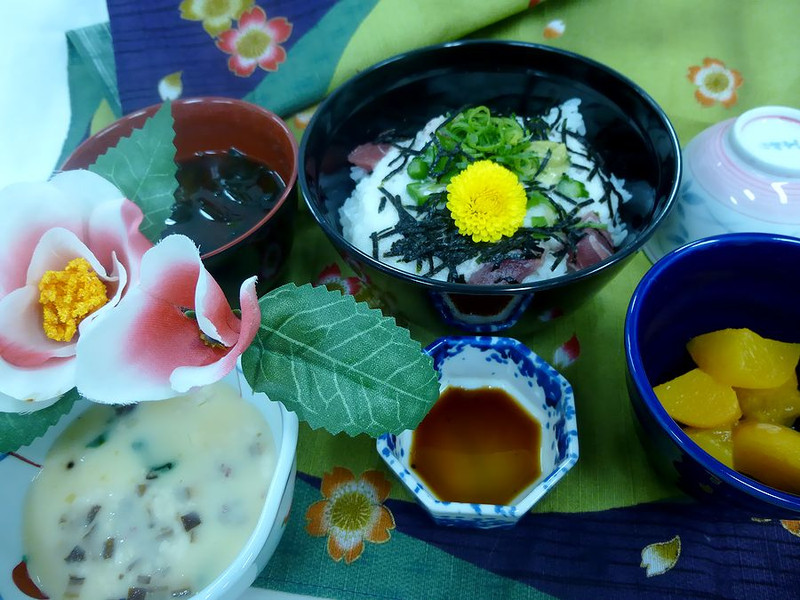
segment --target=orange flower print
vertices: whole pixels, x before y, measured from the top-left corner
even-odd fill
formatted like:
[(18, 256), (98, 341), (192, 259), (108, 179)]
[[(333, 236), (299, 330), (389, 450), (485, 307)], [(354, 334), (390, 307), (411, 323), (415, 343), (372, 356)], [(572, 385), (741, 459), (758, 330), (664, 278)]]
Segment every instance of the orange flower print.
[(561, 37), (564, 33), (565, 29), (565, 24), (563, 20), (557, 19), (549, 22), (544, 29), (543, 34), (544, 38), (549, 39), (553, 39)]
[(316, 105), (304, 110), (299, 112), (295, 114), (292, 118), (292, 123), (298, 131), (304, 131), (309, 123), (318, 105)]
[(736, 70), (727, 68), (722, 61), (711, 58), (705, 58), (701, 66), (691, 66), (688, 71), (688, 79), (696, 86), (695, 97), (700, 104), (707, 107), (713, 106), (717, 102), (721, 103), (724, 107), (729, 108), (737, 102), (736, 90), (742, 85), (743, 79), (740, 73)]
[(328, 553), (334, 561), (339, 562), (344, 558), (346, 564), (350, 564), (362, 555), (364, 548), (364, 540), (376, 543), (384, 543), (390, 539), (390, 531), (396, 527), (393, 515), (383, 504), (388, 496), (391, 486), (381, 471), (367, 470), (356, 480), (352, 472), (342, 467), (334, 467), (332, 472), (324, 474), (321, 485), (321, 491), (325, 499), (312, 504), (306, 512), (307, 523), (306, 528), (309, 534), (317, 537), (328, 536), (327, 545)]
[(228, 61), (228, 67), (235, 75), (245, 77), (252, 75), (257, 66), (268, 71), (276, 71), (286, 58), (286, 52), (280, 44), (288, 39), (292, 31), (292, 24), (285, 17), (277, 17), (268, 20), (265, 11), (257, 6), (251, 10), (242, 14), (238, 22), (238, 29), (230, 29), (222, 33), (216, 41), (217, 48), (231, 55)]
[(781, 520), (780, 523), (785, 530), (795, 536), (800, 537), (800, 520)]
[(183, 0), (179, 6), (181, 19), (195, 21), (201, 21), (204, 29), (210, 36), (215, 37), (230, 28), (232, 21), (238, 19), (242, 13), (253, 6), (254, 0)]

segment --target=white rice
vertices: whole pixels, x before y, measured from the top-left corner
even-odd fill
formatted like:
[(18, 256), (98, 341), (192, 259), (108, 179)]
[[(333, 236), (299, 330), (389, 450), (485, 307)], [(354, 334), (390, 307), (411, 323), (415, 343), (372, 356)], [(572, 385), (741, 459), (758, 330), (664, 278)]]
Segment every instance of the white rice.
[[(359, 167), (354, 167), (350, 174), (357, 183), (352, 194), (344, 203), (339, 212), (344, 238), (368, 255), (373, 256), (372, 234), (391, 228), (400, 220), (397, 211), (390, 202), (382, 202), (385, 196), (378, 190), (381, 186), (389, 193), (399, 197), (404, 206), (417, 207), (416, 201), (408, 196), (405, 186), (412, 181), (405, 168), (386, 178), (397, 166), (400, 153), (398, 148), (392, 147), (370, 173)], [(615, 224), (604, 197), (603, 178), (599, 173), (588, 179), (586, 178), (595, 165), (585, 157), (587, 147), (574, 137), (567, 136), (567, 148), (571, 165), (565, 174), (583, 183), (593, 202), (580, 209), (578, 217), (595, 213), (607, 228), (615, 247), (619, 246), (627, 235), (627, 229), (621, 221)], [(579, 109), (580, 99), (574, 98), (551, 110), (544, 119), (551, 125), (550, 141), (563, 141), (557, 132), (562, 121), (566, 121), (567, 129), (582, 137), (587, 132)], [(542, 257), (542, 266), (524, 280), (528, 282), (564, 275), (568, 271), (567, 261), (562, 259), (556, 267), (554, 253), (561, 248), (561, 244), (555, 239), (541, 242), (545, 251)], [(385, 255), (401, 234), (395, 234), (379, 240), (378, 258), (382, 263), (419, 275), (416, 263), (406, 262), (395, 256)], [(413, 139), (399, 145), (419, 149), (423, 147), (440, 124), (446, 119), (444, 115), (431, 120)], [(458, 266), (457, 271), (467, 279), (481, 266), (477, 259), (471, 259)], [(624, 188), (625, 181), (608, 174), (608, 178), (624, 202), (632, 196)], [(530, 226), (532, 217), (543, 216), (548, 209), (542, 205), (531, 207), (526, 215), (523, 226)], [(444, 280), (448, 279), (448, 270), (442, 269), (434, 275), (434, 279)], [(612, 207), (615, 214), (620, 200), (612, 194)], [(559, 202), (568, 211), (573, 207), (565, 201)], [(442, 262), (434, 258), (434, 267)], [(550, 197), (555, 201), (560, 201), (557, 197)]]

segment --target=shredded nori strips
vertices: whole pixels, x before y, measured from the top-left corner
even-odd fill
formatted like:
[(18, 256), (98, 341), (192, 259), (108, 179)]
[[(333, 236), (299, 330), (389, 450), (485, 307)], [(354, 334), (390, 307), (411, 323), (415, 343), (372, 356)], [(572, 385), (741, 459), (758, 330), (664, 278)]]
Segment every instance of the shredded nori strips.
[(148, 480), (156, 479), (159, 475), (167, 472), (171, 470), (174, 466), (174, 462), (170, 461), (158, 466), (151, 467), (147, 474), (145, 478)]
[(102, 506), (96, 504), (91, 507), (88, 512), (86, 518), (85, 525), (89, 525), (93, 522)]
[(68, 563), (76, 562), (80, 562), (84, 561), (86, 556), (85, 551), (81, 546), (75, 545), (68, 555), (64, 560)]

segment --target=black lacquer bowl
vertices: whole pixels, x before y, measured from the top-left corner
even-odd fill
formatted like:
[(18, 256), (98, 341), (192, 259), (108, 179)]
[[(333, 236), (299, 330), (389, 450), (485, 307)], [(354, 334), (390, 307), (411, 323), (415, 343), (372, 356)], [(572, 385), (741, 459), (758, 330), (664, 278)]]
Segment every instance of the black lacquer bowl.
[[(497, 331), (514, 325), (525, 312), (568, 311), (603, 286), (633, 254), (639, 250), (672, 207), (681, 177), (680, 145), (669, 119), (651, 97), (632, 81), (604, 65), (573, 53), (538, 45), (514, 42), (473, 40), (443, 44), (409, 52), (376, 64), (340, 86), (318, 107), (305, 132), (300, 148), (298, 181), (302, 195), (325, 234), (395, 312), (413, 321), (427, 321), (432, 310), (446, 323), (470, 331)], [(556, 104), (576, 97), (581, 99), (580, 109), (587, 129), (586, 140), (601, 157), (605, 171), (625, 180), (625, 187), (634, 196), (619, 209), (630, 233), (615, 253), (590, 267), (553, 279), (524, 284), (480, 285), (438, 281), (395, 269), (362, 252), (342, 237), (338, 210), (354, 190), (348, 153), (361, 144), (375, 141), (379, 135), (393, 129), (398, 136), (411, 137), (433, 117), (471, 105), (485, 104), (492, 110), (527, 115), (540, 114)], [(403, 303), (393, 302), (402, 288), (414, 292), (401, 294)]]

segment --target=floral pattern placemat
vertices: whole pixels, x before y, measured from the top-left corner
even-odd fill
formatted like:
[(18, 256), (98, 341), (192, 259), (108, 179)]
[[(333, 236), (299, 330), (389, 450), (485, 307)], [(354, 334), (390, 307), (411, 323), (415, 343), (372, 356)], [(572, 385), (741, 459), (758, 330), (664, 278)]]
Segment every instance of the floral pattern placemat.
[[(652, 469), (637, 437), (634, 417), (625, 392), (622, 326), (629, 296), (650, 263), (639, 254), (608, 286), (576, 312), (536, 322), (524, 321), (506, 334), (520, 339), (564, 373), (575, 389), (581, 456), (575, 468), (515, 528), (503, 531), (479, 531), (437, 527), (384, 466), (368, 437), (333, 436), (301, 425), (295, 498), (285, 535), (273, 559), (257, 580), (256, 586), (333, 598), (794, 598), (800, 585), (800, 521), (779, 521), (708, 506), (685, 497)], [(168, 98), (214, 94), (247, 98), (283, 114), (300, 137), (318, 99), (359, 70), (398, 51), (464, 36), (512, 39), (547, 44), (583, 54), (621, 71), (650, 93), (670, 117), (683, 144), (708, 126), (760, 105), (798, 105), (800, 81), (793, 66), (800, 62), (795, 30), (800, 20), (800, 6), (792, 2), (736, 3), (720, 0), (643, 3), (636, 0), (451, 2), (416, 0), (149, 0), (135, 3), (108, 0), (113, 46), (102, 44), (104, 28), (72, 35), (73, 133), (68, 145), (119, 114)], [(301, 204), (288, 278), (339, 289), (377, 307), (381, 301), (343, 263)], [(409, 323), (413, 337), (426, 344), (449, 331), (434, 323)], [(108, 90), (109, 78), (83, 73), (87, 58), (98, 67), (116, 63), (116, 83)]]

